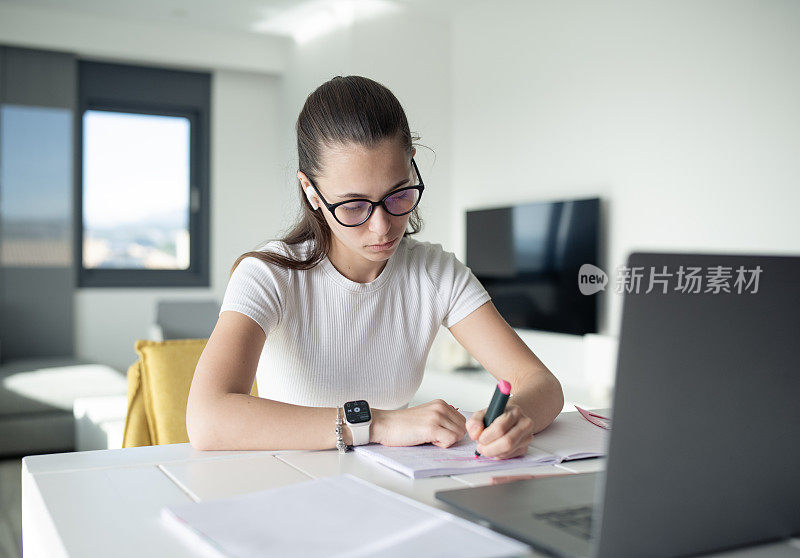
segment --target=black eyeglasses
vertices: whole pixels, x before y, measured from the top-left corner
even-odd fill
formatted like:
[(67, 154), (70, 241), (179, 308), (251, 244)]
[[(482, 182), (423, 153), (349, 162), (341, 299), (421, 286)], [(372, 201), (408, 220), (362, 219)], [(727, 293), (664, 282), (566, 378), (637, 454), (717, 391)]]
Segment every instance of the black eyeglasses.
[(424, 189), (424, 184), (413, 157), (411, 160), (415, 174), (419, 180), (419, 184), (398, 189), (389, 193), (380, 200), (376, 202), (366, 199), (355, 199), (332, 204), (327, 202), (311, 179), (308, 179), (323, 203), (333, 216), (337, 222), (346, 227), (354, 227), (365, 223), (370, 217), (376, 206), (382, 206), (387, 213), (394, 216), (401, 216), (409, 213), (417, 207)]

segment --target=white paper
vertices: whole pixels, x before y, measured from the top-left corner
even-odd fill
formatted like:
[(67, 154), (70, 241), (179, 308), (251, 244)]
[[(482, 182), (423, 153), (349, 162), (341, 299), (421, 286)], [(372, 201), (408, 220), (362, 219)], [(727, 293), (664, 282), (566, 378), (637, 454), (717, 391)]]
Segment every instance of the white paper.
[[(517, 458), (498, 460), (482, 456), (475, 460), (474, 455), (477, 444), (467, 436), (450, 448), (441, 448), (431, 444), (403, 447), (390, 447), (374, 444), (355, 447), (356, 452), (412, 478), (425, 478), (435, 476), (470, 473), (553, 464), (566, 460), (605, 456), (608, 432), (588, 422), (577, 412), (561, 413), (544, 431), (535, 435), (526, 455)], [(468, 419), (472, 413), (461, 411)]]
[(562, 461), (557, 456), (534, 447), (530, 446), (527, 455), (516, 458), (500, 460), (482, 456), (476, 459), (475, 454), (477, 443), (466, 437), (450, 448), (441, 448), (432, 444), (404, 447), (390, 447), (374, 444), (356, 447), (355, 451), (412, 478), (425, 478), (435, 476), (471, 473), (512, 468), (553, 464)]
[(246, 558), (260, 556), (346, 557), (351, 558), (371, 556), (392, 557), (423, 556), (507, 556), (523, 554), (530, 550), (529, 546), (441, 510), (425, 505), (349, 475), (338, 475), (290, 485), (236, 497), (162, 509), (162, 515), (166, 525), (181, 532), (181, 537), (197, 538), (197, 548), (216, 549), (224, 555)]
[(566, 412), (560, 414), (551, 425), (541, 432), (535, 435), (532, 441), (533, 446), (542, 450), (558, 456), (560, 460), (571, 460), (606, 455), (609, 435), (609, 431), (601, 428), (589, 422), (577, 412)]

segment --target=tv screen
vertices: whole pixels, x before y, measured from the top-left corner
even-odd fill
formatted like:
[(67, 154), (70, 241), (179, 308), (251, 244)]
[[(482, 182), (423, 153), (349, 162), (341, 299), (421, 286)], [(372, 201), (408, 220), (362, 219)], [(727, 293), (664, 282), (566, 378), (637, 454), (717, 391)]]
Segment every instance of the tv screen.
[(533, 203), (467, 212), (466, 263), (490, 294), (498, 311), (512, 327), (574, 334), (597, 333), (597, 308), (596, 295), (582, 295), (578, 287), (578, 271), (583, 264), (598, 265), (599, 198), (579, 200)]

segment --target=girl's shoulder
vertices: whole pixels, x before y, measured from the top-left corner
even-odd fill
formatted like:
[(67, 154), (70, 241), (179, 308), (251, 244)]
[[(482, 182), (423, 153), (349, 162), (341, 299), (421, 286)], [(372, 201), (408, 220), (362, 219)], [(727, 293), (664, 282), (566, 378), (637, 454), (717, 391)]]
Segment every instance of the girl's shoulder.
[(418, 240), (411, 237), (405, 237), (404, 240), (406, 252), (410, 255), (417, 258), (432, 256), (435, 256), (444, 253), (444, 251), (441, 244)]
[(241, 268), (240, 274), (261, 277), (270, 277), (274, 279), (279, 278), (287, 282), (291, 276), (303, 272), (282, 265), (270, 259), (269, 255), (276, 255), (302, 261), (310, 251), (308, 242), (293, 245), (287, 244), (280, 240), (271, 240), (260, 245), (248, 254), (248, 256), (242, 259), (236, 271)]
[(309, 240), (296, 244), (288, 244), (281, 240), (270, 240), (258, 247), (256, 251), (276, 254), (297, 259), (305, 257), (310, 250), (311, 245)]
[(407, 264), (410, 269), (417, 269), (426, 273), (433, 279), (439, 279), (442, 275), (452, 271), (454, 267), (461, 265), (454, 253), (444, 250), (441, 244), (418, 240), (407, 237), (405, 239)]

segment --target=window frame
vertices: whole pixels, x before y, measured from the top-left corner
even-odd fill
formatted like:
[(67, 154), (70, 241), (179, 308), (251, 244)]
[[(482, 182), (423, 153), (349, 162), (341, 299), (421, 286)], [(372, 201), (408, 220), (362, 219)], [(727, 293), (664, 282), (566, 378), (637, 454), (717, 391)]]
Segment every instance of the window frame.
[[(77, 288), (102, 287), (210, 287), (210, 175), (209, 171), (210, 149), (210, 105), (211, 75), (207, 73), (99, 62), (79, 61), (78, 102), (75, 131), (75, 187), (74, 252)], [(134, 269), (101, 269), (85, 268), (83, 264), (83, 155), (84, 115), (87, 110), (184, 117), (190, 121), (189, 222), (190, 264), (187, 270)]]

